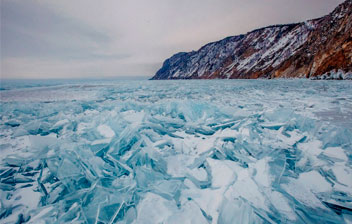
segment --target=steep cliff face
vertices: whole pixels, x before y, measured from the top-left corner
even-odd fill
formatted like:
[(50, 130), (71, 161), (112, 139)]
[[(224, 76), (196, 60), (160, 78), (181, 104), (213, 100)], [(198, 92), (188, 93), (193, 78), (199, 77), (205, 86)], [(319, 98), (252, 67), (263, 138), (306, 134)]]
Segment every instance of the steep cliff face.
[(352, 0), (347, 0), (336, 8), (333, 12), (326, 16), (297, 24), (277, 25), (255, 30), (244, 35), (228, 37), (219, 41), (207, 44), (197, 51), (179, 53), (166, 60), (161, 68), (152, 79), (236, 79), (240, 78), (244, 79), (257, 78), (281, 78), (299, 77), (314, 78), (334, 76), (336, 78), (342, 78), (341, 74), (348, 74), (344, 77), (352, 76)]

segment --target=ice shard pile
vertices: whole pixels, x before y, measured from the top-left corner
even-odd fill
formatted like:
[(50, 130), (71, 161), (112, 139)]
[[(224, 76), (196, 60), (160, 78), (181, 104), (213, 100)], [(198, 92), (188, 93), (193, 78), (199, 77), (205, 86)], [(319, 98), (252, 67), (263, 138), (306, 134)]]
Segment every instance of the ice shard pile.
[(24, 85), (6, 87), (2, 82), (0, 118), (0, 223), (226, 223), (352, 223), (352, 81), (272, 80), (231, 81), (214, 80), (207, 81), (189, 80), (184, 81), (97, 81), (28, 86)]

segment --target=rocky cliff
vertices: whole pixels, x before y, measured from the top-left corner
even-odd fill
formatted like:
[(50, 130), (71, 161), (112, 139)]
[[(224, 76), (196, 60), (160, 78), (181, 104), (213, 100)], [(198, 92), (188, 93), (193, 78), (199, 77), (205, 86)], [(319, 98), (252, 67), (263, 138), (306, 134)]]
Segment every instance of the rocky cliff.
[(216, 42), (210, 43), (204, 46), (197, 51), (179, 53), (166, 60), (161, 68), (152, 79), (244, 79), (267, 78), (288, 78), (295, 77), (318, 78), (352, 78), (352, 0), (347, 0), (336, 8), (333, 12), (326, 16), (300, 23), (271, 26), (255, 30), (244, 35), (232, 36)]

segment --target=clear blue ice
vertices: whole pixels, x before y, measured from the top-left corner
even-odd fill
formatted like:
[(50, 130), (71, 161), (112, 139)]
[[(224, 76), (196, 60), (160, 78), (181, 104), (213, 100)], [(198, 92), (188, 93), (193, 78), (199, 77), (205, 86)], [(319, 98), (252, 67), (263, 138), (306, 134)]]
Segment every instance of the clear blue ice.
[(193, 223), (352, 223), (352, 81), (272, 80), (242, 80), (118, 81), (114, 80), (68, 81), (28, 81), (2, 81), (0, 93), (1, 101), (0, 118), (0, 223)]

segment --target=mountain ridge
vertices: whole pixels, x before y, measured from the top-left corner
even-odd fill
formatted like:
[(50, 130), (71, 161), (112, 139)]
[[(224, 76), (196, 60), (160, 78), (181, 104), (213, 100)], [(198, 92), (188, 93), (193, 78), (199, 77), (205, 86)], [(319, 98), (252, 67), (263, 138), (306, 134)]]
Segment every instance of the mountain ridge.
[(285, 24), (278, 24), (256, 29), (245, 34), (227, 37), (217, 41), (206, 44), (196, 51), (186, 52), (180, 52), (167, 59), (152, 79), (244, 79), (267, 78), (319, 78), (352, 78), (352, 0), (347, 0), (325, 16), (299, 23)]

